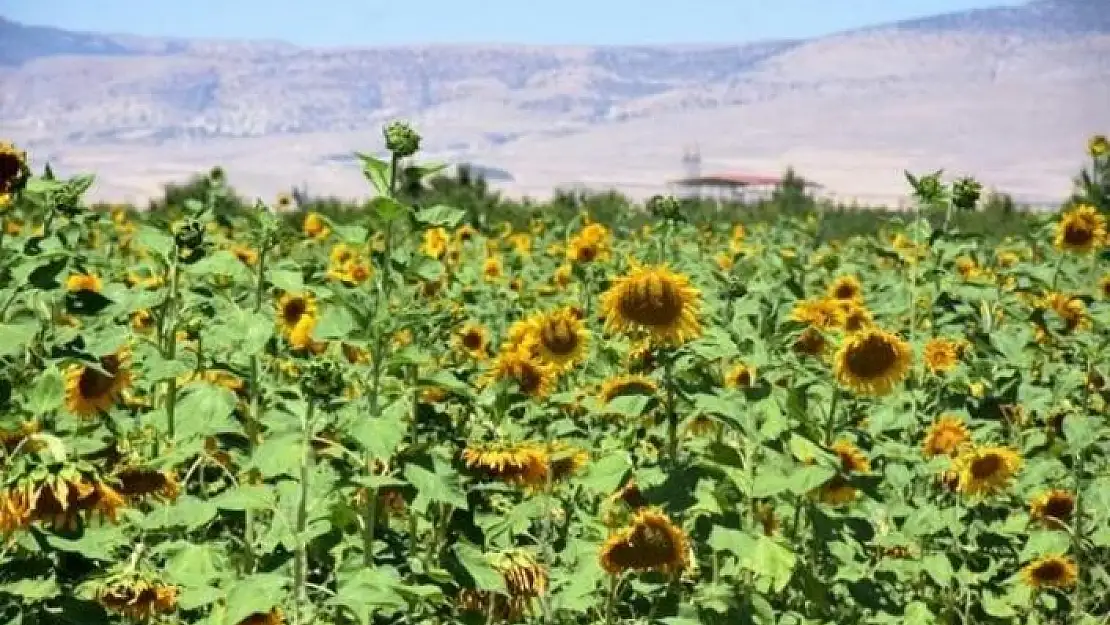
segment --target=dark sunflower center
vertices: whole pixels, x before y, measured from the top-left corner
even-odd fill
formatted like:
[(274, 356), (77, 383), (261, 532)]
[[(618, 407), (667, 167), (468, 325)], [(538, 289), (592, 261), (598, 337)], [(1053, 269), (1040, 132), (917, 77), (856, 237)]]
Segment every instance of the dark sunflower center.
[(1060, 520), (1066, 520), (1071, 517), (1074, 507), (1074, 503), (1070, 498), (1058, 496), (1053, 496), (1047, 503), (1045, 507), (1045, 515)]
[(119, 493), (130, 495), (143, 495), (153, 493), (162, 489), (166, 484), (166, 477), (161, 473), (156, 471), (142, 470), (127, 470), (118, 475), (121, 485), (119, 489)]
[(849, 299), (853, 299), (856, 295), (856, 289), (851, 284), (839, 284), (834, 293), (836, 298), (844, 300)]
[(21, 172), (21, 162), (17, 155), (5, 152), (0, 152), (0, 192), (9, 192), (14, 185)]
[(1047, 582), (1052, 582), (1062, 579), (1065, 575), (1065, 569), (1062, 563), (1054, 560), (1050, 560), (1035, 567), (1033, 571), (1034, 577), (1039, 580)]
[(746, 370), (741, 370), (736, 377), (736, 384), (741, 387), (747, 387), (751, 385), (751, 375), (750, 371)]
[(115, 380), (114, 376), (107, 375), (89, 367), (85, 367), (82, 372), (78, 384), (78, 388), (82, 397), (91, 399), (103, 397), (109, 394), (113, 389)]
[(991, 454), (975, 459), (971, 464), (970, 469), (973, 477), (980, 480), (987, 479), (1000, 473), (1003, 468), (1003, 463), (1001, 457)]
[(578, 337), (569, 323), (564, 320), (558, 320), (544, 324), (539, 335), (544, 346), (551, 352), (558, 355), (564, 355), (569, 354), (574, 351), (578, 344)]
[(1064, 239), (1067, 244), (1074, 246), (1084, 246), (1090, 244), (1095, 236), (1093, 230), (1086, 221), (1071, 222), (1065, 227)]
[(819, 354), (824, 349), (824, 337), (817, 331), (812, 328), (807, 328), (798, 338), (794, 344), (794, 349), (802, 354), (813, 355)]
[(521, 391), (527, 394), (531, 394), (537, 391), (541, 386), (543, 379), (541, 373), (530, 363), (525, 362), (518, 366), (514, 376), (518, 383)]
[(284, 321), (290, 325), (296, 324), (307, 311), (307, 303), (301, 298), (296, 298), (291, 300), (283, 307), (282, 316)]
[(675, 285), (668, 281), (653, 277), (633, 284), (618, 302), (618, 308), (624, 317), (638, 324), (648, 326), (666, 326), (678, 320), (683, 310), (683, 299)]
[(635, 381), (620, 384), (611, 390), (607, 395), (607, 400), (611, 401), (619, 397), (638, 395), (651, 395), (655, 391), (650, 386), (643, 382)]
[(483, 345), (483, 336), (477, 331), (471, 330), (463, 334), (462, 341), (464, 347), (469, 350), (479, 350)]
[(598, 251), (596, 246), (592, 244), (588, 244), (579, 248), (578, 255), (579, 260), (586, 262), (591, 262), (597, 257)]
[(897, 361), (898, 355), (893, 344), (881, 336), (876, 335), (867, 337), (860, 343), (850, 348), (845, 359), (848, 370), (858, 377), (867, 379), (881, 376), (889, 371)]

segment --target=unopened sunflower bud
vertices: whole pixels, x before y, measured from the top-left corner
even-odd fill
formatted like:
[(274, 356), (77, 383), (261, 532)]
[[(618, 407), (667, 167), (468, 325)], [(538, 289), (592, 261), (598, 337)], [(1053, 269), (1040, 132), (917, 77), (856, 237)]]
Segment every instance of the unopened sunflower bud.
[(682, 219), (681, 206), (679, 201), (674, 196), (664, 196), (656, 195), (649, 200), (647, 206), (649, 213), (658, 218), (678, 221)]
[(955, 208), (962, 210), (974, 210), (980, 198), (982, 185), (972, 177), (963, 177), (952, 184), (952, 203)]
[(1096, 159), (1110, 154), (1110, 140), (1104, 135), (1095, 135), (1090, 138), (1088, 145), (1088, 152), (1091, 157)]
[(226, 179), (226, 175), (224, 169), (219, 166), (215, 166), (210, 171), (208, 177), (210, 182), (215, 185), (222, 185)]
[(315, 400), (328, 400), (339, 396), (343, 391), (345, 386), (341, 368), (334, 362), (330, 360), (314, 360), (303, 368), (301, 376), (301, 386), (306, 395)]
[(421, 137), (408, 123), (401, 121), (393, 121), (385, 126), (383, 132), (387, 149), (397, 158), (406, 158), (415, 154), (420, 148)]
[(174, 239), (180, 259), (187, 261), (195, 260), (201, 256), (205, 240), (205, 226), (196, 220), (189, 219), (184, 221), (175, 228)]

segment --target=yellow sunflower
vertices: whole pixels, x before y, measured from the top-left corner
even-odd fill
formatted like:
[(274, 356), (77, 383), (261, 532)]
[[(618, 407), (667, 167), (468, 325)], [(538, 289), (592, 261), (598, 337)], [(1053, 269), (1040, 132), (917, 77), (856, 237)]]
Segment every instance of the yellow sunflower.
[(21, 190), (30, 176), (30, 172), (27, 162), (26, 153), (9, 142), (0, 142), (0, 195), (8, 196)]
[(488, 282), (493, 282), (499, 280), (503, 274), (503, 265), (501, 259), (497, 256), (489, 256), (483, 261), (482, 272), (483, 278)]
[(873, 325), (873, 317), (871, 311), (861, 303), (855, 300), (838, 300), (836, 325), (843, 330), (850, 333), (858, 332)]
[(151, 312), (147, 309), (141, 309), (132, 313), (130, 317), (130, 324), (133, 330), (143, 334), (147, 334), (153, 331), (156, 325), (155, 320)]
[(612, 534), (602, 546), (599, 556), (600, 564), (605, 571), (613, 575), (628, 571), (659, 571), (675, 575), (684, 571), (691, 565), (691, 547), (686, 533), (661, 511), (654, 508), (642, 508), (636, 512), (628, 526)]
[(791, 320), (809, 325), (815, 328), (825, 330), (840, 326), (841, 308), (837, 300), (829, 298), (817, 298), (798, 301), (791, 312)]
[(484, 382), (508, 380), (516, 384), (519, 392), (532, 397), (543, 397), (549, 394), (553, 388), (556, 380), (556, 374), (551, 365), (541, 360), (526, 346), (502, 349), (494, 360), (484, 377)]
[(847, 336), (836, 353), (834, 370), (837, 380), (843, 385), (862, 395), (882, 396), (890, 393), (894, 387), (906, 377), (910, 367), (912, 356), (912, 350), (906, 342), (897, 336), (878, 328), (868, 328), (858, 333)]
[(964, 444), (970, 440), (970, 433), (963, 419), (954, 415), (943, 415), (931, 424), (925, 436), (922, 446), (924, 457), (945, 456), (954, 457)]
[(70, 366), (65, 375), (65, 401), (67, 408), (72, 414), (82, 417), (92, 417), (108, 410), (117, 403), (123, 390), (130, 386), (131, 376), (129, 370), (131, 355), (129, 350), (125, 348), (113, 354), (103, 356), (99, 359), (97, 367), (77, 364)]
[(1034, 589), (1052, 588), (1065, 589), (1075, 586), (1078, 579), (1078, 567), (1072, 558), (1062, 555), (1050, 555), (1038, 559), (1022, 568), (1021, 577), (1025, 584)]
[(455, 240), (461, 243), (466, 243), (477, 237), (479, 233), (475, 228), (468, 224), (465, 224), (460, 226), (455, 230), (454, 235)]
[(1071, 522), (1076, 504), (1076, 498), (1071, 492), (1059, 489), (1052, 489), (1039, 494), (1030, 501), (1030, 508), (1031, 516), (1036, 520), (1049, 527), (1056, 528), (1062, 528)]
[(804, 329), (795, 339), (792, 348), (796, 353), (807, 356), (818, 356), (824, 353), (827, 343), (824, 334), (819, 330), (812, 326)]
[(611, 235), (608, 229), (604, 225), (597, 223), (592, 223), (587, 225), (568, 242), (566, 249), (566, 259), (573, 263), (587, 264), (593, 262), (607, 259), (610, 254), (610, 241)]
[(1022, 465), (1022, 459), (1018, 452), (1009, 448), (993, 446), (968, 446), (955, 459), (953, 470), (958, 479), (957, 489), (963, 494), (973, 497), (987, 496), (1000, 492), (1006, 488)]
[(540, 488), (546, 485), (550, 459), (546, 449), (541, 445), (533, 443), (506, 444), (502, 443), (468, 445), (462, 452), (462, 458), (468, 469), (479, 473), (488, 479), (492, 479), (515, 485), (533, 488)]
[(958, 365), (966, 345), (966, 341), (940, 338), (935, 338), (928, 341), (924, 348), (923, 360), (927, 369), (934, 374), (942, 374), (953, 370)]
[(135, 621), (148, 621), (157, 615), (168, 614), (175, 610), (177, 602), (177, 591), (175, 587), (139, 578), (116, 582), (101, 589), (97, 594), (96, 601), (108, 611), (123, 615)]
[(433, 258), (439, 259), (443, 257), (447, 250), (450, 239), (446, 230), (441, 227), (435, 227), (424, 231), (421, 249), (422, 253)]
[(1080, 205), (1065, 213), (1057, 223), (1054, 240), (1054, 244), (1059, 250), (1079, 253), (1086, 253), (1105, 245), (1107, 234), (1106, 218), (1092, 205)]
[(237, 625), (285, 625), (284, 613), (280, 607), (275, 607), (267, 612), (257, 612), (240, 621)]
[(1104, 135), (1099, 134), (1091, 137), (1088, 142), (1088, 152), (1091, 157), (1097, 159), (1110, 153), (1110, 140)]
[(645, 331), (656, 344), (679, 345), (700, 336), (702, 331), (698, 316), (700, 312), (700, 292), (693, 286), (685, 275), (674, 273), (664, 266), (634, 268), (630, 273), (615, 279), (610, 287), (601, 297), (601, 307), (604, 314), (606, 330), (617, 332)]
[(454, 339), (456, 347), (476, 360), (486, 360), (489, 356), (488, 350), (489, 344), (489, 331), (482, 325), (475, 322), (468, 322), (455, 334)]
[(752, 387), (756, 380), (757, 373), (756, 368), (744, 363), (738, 363), (731, 368), (724, 376), (724, 387), (731, 389), (743, 389)]
[(1110, 299), (1110, 274), (1106, 274), (1101, 277), (1098, 284), (1098, 289), (1101, 296), (1105, 299)]
[(312, 293), (304, 292), (302, 293), (286, 293), (281, 296), (277, 304), (277, 314), (279, 327), (281, 331), (295, 349), (303, 349), (310, 345), (312, 332), (315, 326), (317, 318), (317, 305)]
[(655, 396), (658, 392), (658, 384), (649, 377), (642, 375), (622, 375), (609, 378), (604, 381), (598, 394), (598, 400), (602, 405), (607, 404), (618, 397), (636, 395)]
[(303, 232), (307, 237), (318, 240), (327, 238), (331, 231), (324, 217), (315, 212), (310, 212), (305, 216), (302, 227)]
[(827, 292), (827, 297), (834, 300), (851, 301), (862, 301), (863, 297), (862, 292), (862, 285), (858, 277), (851, 275), (838, 276), (828, 287)]
[(850, 485), (844, 476), (857, 473), (866, 473), (870, 471), (870, 462), (864, 453), (850, 441), (841, 440), (834, 443), (831, 447), (831, 451), (836, 454), (840, 462), (840, 472), (819, 488), (818, 496), (822, 502), (832, 505), (842, 505), (854, 501), (858, 495), (856, 488)]
[(102, 280), (96, 275), (81, 273), (76, 273), (68, 276), (66, 280), (66, 290), (71, 293), (87, 292), (100, 293), (102, 288)]
[(258, 260), (258, 252), (250, 247), (243, 245), (233, 245), (230, 249), (231, 253), (239, 260), (246, 265), (255, 265)]
[(1049, 292), (1043, 299), (1041, 306), (1052, 311), (1064, 321), (1065, 332), (1069, 333), (1089, 327), (1090, 323), (1085, 302), (1078, 297), (1058, 292)]
[(541, 360), (550, 364), (559, 374), (567, 371), (586, 358), (589, 334), (583, 321), (571, 308), (565, 307), (547, 313), (543, 313), (533, 316), (530, 321), (535, 342), (535, 347)]
[(552, 278), (552, 282), (559, 287), (565, 287), (570, 284), (572, 276), (572, 266), (565, 264), (558, 266), (554, 272)]

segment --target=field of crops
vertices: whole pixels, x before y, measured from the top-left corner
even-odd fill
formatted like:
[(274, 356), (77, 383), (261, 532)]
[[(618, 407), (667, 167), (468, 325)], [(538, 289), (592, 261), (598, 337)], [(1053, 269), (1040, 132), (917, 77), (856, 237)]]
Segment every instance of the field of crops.
[(908, 178), (920, 207), (863, 236), (829, 238), (827, 215), (811, 212), (756, 224), (691, 218), (681, 202), (659, 197), (615, 222), (539, 210), (516, 227), (449, 204), (412, 201), (401, 190), (401, 171), (434, 174), (417, 160), (420, 136), (398, 122), (383, 131), (388, 160), (360, 155), (372, 200), (341, 215), (259, 203), (230, 215), (220, 170), (208, 175), (204, 193), (157, 214), (89, 209), (81, 198), (93, 179), (31, 172), (26, 154), (0, 143), (0, 622), (20, 625), (129, 623), (438, 625), (506, 623), (631, 625), (1110, 624), (1110, 350), (1110, 151), (1104, 138), (1091, 139), (1089, 164), (1060, 213), (1029, 217), (1023, 237), (971, 236), (959, 229), (961, 214), (976, 212), (980, 188), (972, 179)]

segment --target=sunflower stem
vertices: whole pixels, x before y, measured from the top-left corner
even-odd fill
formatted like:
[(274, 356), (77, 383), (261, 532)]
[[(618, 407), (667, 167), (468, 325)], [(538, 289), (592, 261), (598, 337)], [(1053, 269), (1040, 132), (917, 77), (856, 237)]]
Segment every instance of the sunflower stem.
[(311, 486), (311, 477), (313, 457), (311, 442), (315, 408), (315, 401), (309, 398), (302, 421), (300, 469), (300, 490), (295, 522), (296, 531), (295, 536), (294, 587), (295, 598), (294, 625), (301, 625), (304, 621), (304, 613), (307, 594), (307, 546), (304, 535), (307, 524), (308, 499)]
[(672, 351), (664, 359), (664, 378), (666, 387), (667, 403), (667, 418), (668, 456), (672, 464), (677, 466), (679, 449), (678, 440), (678, 420), (676, 402), (676, 390), (674, 382), (673, 368), (674, 355)]
[[(169, 266), (170, 281), (169, 290), (164, 306), (163, 323), (164, 358), (172, 362), (176, 357), (177, 298), (180, 284), (177, 251), (174, 249), (174, 257)], [(178, 388), (176, 377), (170, 377), (167, 383), (166, 408), (165, 407), (167, 434), (171, 444), (175, 437), (176, 427), (175, 412)]]
[(827, 446), (831, 446), (837, 423), (836, 418), (836, 414), (841, 394), (839, 386), (834, 383), (832, 394), (825, 424), (824, 443)]
[[(253, 458), (258, 432), (258, 425), (261, 421), (261, 363), (256, 353), (250, 356), (249, 411), (245, 427), (247, 438), (248, 452)], [(254, 314), (260, 314), (264, 300), (267, 252), (269, 247), (267, 241), (263, 241), (259, 251), (253, 307)], [(246, 569), (248, 573), (253, 572), (256, 561), (255, 546), (255, 516), (253, 508), (248, 508), (245, 512), (244, 541), (246, 550)]]
[(1084, 615), (1083, 604), (1084, 599), (1083, 592), (1084, 555), (1083, 550), (1083, 519), (1082, 474), (1085, 462), (1085, 450), (1080, 450), (1076, 455), (1073, 472), (1074, 486), (1075, 490), (1074, 521), (1071, 534), (1072, 549), (1074, 553), (1075, 563), (1078, 573), (1073, 591), (1072, 602), (1072, 612), (1073, 622), (1079, 623)]

